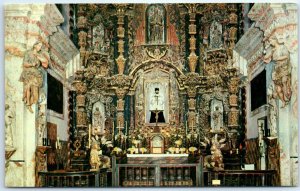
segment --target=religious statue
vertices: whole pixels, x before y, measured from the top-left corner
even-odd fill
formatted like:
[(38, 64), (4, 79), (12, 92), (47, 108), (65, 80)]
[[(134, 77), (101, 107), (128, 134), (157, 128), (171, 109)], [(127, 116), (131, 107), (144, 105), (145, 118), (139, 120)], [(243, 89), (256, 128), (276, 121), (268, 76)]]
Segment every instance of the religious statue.
[(213, 123), (212, 122), (213, 126), (214, 127), (212, 127), (214, 131), (219, 131), (222, 125), (222, 119), (223, 121), (222, 115), (222, 111), (220, 111), (219, 106), (215, 106), (215, 111), (214, 109), (212, 117)]
[(159, 8), (161, 7), (154, 6), (156, 7), (152, 7), (152, 9), (150, 9), (149, 26), (150, 33), (149, 40), (152, 43), (162, 43), (163, 41), (164, 22), (163, 17), (163, 11)]
[(266, 63), (268, 63), (272, 60), (274, 61), (274, 65), (272, 75), (272, 79), (274, 83), (275, 87), (275, 97), (279, 97), (279, 98), (282, 102), (282, 108), (286, 106), (289, 102), (291, 97), (292, 92), (291, 89), (291, 70), (290, 57), (289, 52), (287, 48), (283, 43), (279, 43), (277, 37), (274, 36), (270, 38), (270, 45), (272, 46), (272, 50), (267, 54), (265, 55), (264, 59)]
[(204, 167), (213, 169), (214, 171), (224, 170), (223, 156), (222, 153), (221, 149), (225, 147), (226, 145), (225, 140), (226, 142), (226, 138), (225, 138), (218, 140), (218, 136), (216, 133), (215, 136), (211, 138), (211, 140), (207, 139), (209, 138), (204, 137), (205, 141), (206, 142), (201, 142), (199, 143), (206, 147), (210, 146), (211, 155), (209, 155), (205, 156), (204, 161)]
[(90, 153), (90, 161), (91, 169), (97, 169), (95, 170), (99, 169), (99, 168), (101, 164), (100, 158), (99, 156), (98, 145), (95, 141), (92, 145)]
[(210, 48), (220, 48), (222, 45), (222, 25), (215, 21), (214, 21), (211, 26), (210, 29)]
[(20, 81), (24, 83), (23, 88), (24, 86), (23, 93), (23, 100), (25, 103), (29, 111), (33, 113), (33, 111), (31, 107), (32, 104), (36, 104), (38, 102), (39, 94), (39, 88), (41, 88), (43, 83), (43, 76), (40, 69), (40, 64), (43, 68), (47, 68), (48, 66), (49, 55), (46, 53), (41, 51), (42, 46), (42, 42), (38, 42), (33, 45), (33, 49), (29, 51), (26, 52), (25, 55), (23, 63), (23, 71), (20, 77)]
[(96, 107), (96, 108), (93, 114), (93, 126), (92, 133), (95, 137), (97, 141), (98, 139), (98, 135), (103, 134), (104, 132), (104, 120), (102, 115), (99, 109), (99, 107)]
[(151, 114), (150, 119), (150, 123), (156, 123), (158, 122), (165, 123), (165, 118), (163, 113), (164, 109), (164, 101), (163, 97), (159, 94), (159, 88), (155, 88), (155, 94), (151, 97), (150, 104), (150, 108)]
[(13, 112), (8, 104), (5, 104), (5, 147), (6, 149), (13, 148), (13, 141), (12, 128), (12, 124), (15, 116)]

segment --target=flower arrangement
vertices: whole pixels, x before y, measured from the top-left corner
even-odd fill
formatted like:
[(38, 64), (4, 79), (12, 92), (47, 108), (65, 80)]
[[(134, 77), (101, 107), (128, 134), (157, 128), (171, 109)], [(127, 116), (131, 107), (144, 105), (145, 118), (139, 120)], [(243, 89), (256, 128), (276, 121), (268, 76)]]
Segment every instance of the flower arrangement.
[(147, 153), (147, 149), (143, 147), (144, 148), (140, 148), (140, 150), (142, 153), (143, 155), (146, 151)]
[(122, 149), (118, 147), (114, 147), (113, 151), (111, 152), (114, 152), (118, 155), (121, 151), (122, 153)]
[(182, 153), (181, 154), (185, 153), (186, 149), (187, 148), (181, 148), (178, 150)]
[(133, 154), (135, 152), (135, 148), (133, 147), (129, 148), (126, 150), (130, 152), (130, 154)]
[(174, 147), (171, 147), (167, 150), (170, 152), (172, 153), (170, 154), (174, 154), (174, 153), (176, 149)]
[(196, 147), (191, 147), (188, 149), (194, 156), (194, 152), (198, 150)]
[(136, 139), (131, 142), (134, 144), (137, 148), (139, 143), (140, 144), (141, 141)]
[(180, 140), (176, 140), (175, 143), (177, 146), (178, 147), (180, 147), (182, 144), (182, 139), (178, 139)]

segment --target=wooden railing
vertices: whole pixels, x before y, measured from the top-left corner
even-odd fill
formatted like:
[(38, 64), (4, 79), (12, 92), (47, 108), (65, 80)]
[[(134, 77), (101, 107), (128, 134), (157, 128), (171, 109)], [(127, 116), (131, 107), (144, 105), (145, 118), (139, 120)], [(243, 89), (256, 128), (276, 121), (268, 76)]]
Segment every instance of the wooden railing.
[(205, 182), (204, 186), (278, 186), (277, 182), (276, 181), (276, 171), (274, 170), (225, 170), (223, 171), (205, 171), (203, 172), (204, 182)]
[(157, 186), (155, 187), (164, 186), (201, 186), (203, 185), (202, 165), (202, 160), (198, 163), (174, 164), (118, 164), (113, 160), (113, 169), (112, 167), (113, 185), (115, 187), (138, 187), (145, 186), (150, 187)]
[(97, 171), (76, 171), (72, 172), (64, 171), (38, 172), (39, 176), (41, 187), (107, 187), (107, 169), (101, 169)]

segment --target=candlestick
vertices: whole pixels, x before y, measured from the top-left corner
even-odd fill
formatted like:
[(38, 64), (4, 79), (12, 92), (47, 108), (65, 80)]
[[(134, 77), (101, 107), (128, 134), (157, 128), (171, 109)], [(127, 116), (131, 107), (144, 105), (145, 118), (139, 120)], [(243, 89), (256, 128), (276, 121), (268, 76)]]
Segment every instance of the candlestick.
[(112, 139), (114, 143), (114, 120), (112, 124), (113, 126), (112, 131), (113, 129), (112, 135)]
[(88, 132), (89, 130), (88, 139), (88, 148), (91, 148), (91, 124), (89, 124), (89, 125), (88, 129), (89, 127)]
[(186, 129), (186, 135), (187, 133), (187, 120), (185, 125)]
[(127, 134), (127, 121), (125, 121), (125, 137)]

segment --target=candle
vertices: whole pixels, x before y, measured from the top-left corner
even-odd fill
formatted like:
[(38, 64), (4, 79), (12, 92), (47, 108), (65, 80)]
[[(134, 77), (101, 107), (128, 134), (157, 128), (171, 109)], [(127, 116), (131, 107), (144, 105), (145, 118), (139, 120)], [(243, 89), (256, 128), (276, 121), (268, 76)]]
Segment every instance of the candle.
[(186, 126), (185, 124), (186, 130), (186, 135), (187, 133), (187, 120), (186, 122)]
[(194, 125), (192, 120), (192, 132), (193, 130), (193, 125)]
[(127, 134), (127, 121), (125, 121), (125, 137)]
[(119, 127), (118, 125), (119, 129), (121, 126), (120, 119), (119, 121)]
[(91, 124), (89, 124), (88, 129), (89, 127), (88, 132), (89, 130), (88, 139), (88, 148), (91, 148)]
[(113, 120), (112, 127), (113, 125), (112, 129), (113, 133), (112, 131), (112, 139), (114, 143), (114, 122)]

